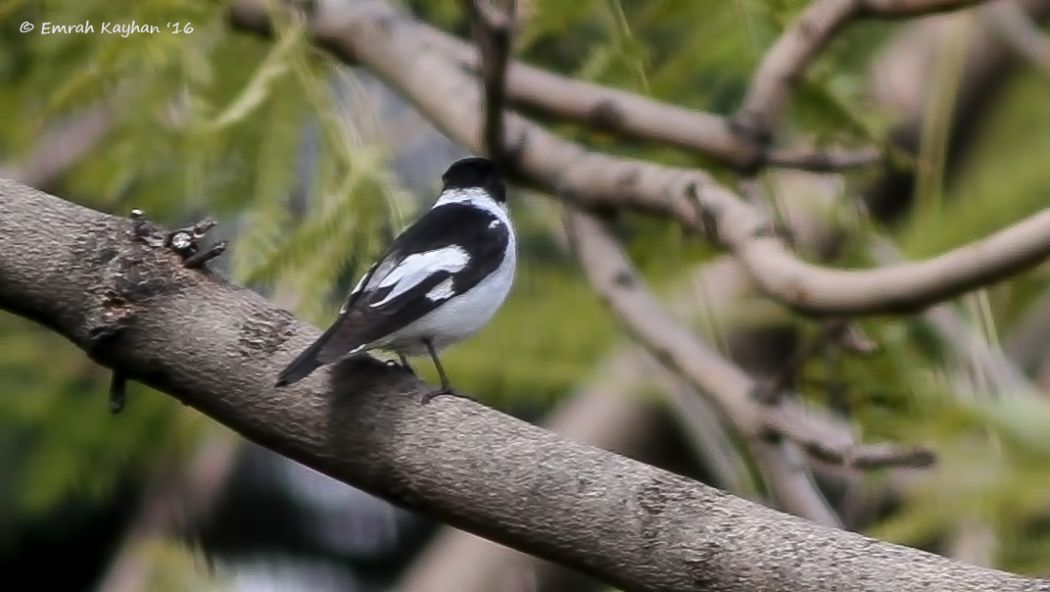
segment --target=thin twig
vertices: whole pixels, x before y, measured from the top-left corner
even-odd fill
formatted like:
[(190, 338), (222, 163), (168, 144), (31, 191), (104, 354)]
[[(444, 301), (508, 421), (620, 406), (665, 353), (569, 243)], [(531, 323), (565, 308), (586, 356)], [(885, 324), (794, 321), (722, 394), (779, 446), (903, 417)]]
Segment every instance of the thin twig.
[(852, 149), (839, 149), (829, 148), (822, 151), (814, 151), (810, 149), (798, 148), (772, 149), (765, 163), (770, 166), (803, 170), (813, 172), (834, 172), (863, 167), (880, 161), (883, 157), (878, 148), (871, 146), (865, 146)]
[(770, 380), (763, 384), (756, 384), (754, 396), (759, 402), (768, 405), (775, 405), (779, 403), (784, 392), (792, 388), (803, 366), (812, 358), (821, 352), (834, 338), (834, 334), (840, 332), (845, 326), (845, 322), (838, 320), (832, 320), (824, 323), (819, 330), (818, 334), (801, 347), (797, 349), (781, 370)]
[[(796, 406), (785, 405), (786, 400), (765, 405), (753, 396), (761, 387), (741, 370), (709, 348), (689, 329), (673, 318), (647, 289), (609, 229), (592, 215), (571, 207), (566, 213), (566, 223), (578, 258), (588, 279), (618, 317), (659, 360), (689, 380), (694, 387), (710, 396), (739, 432), (746, 436), (758, 437), (773, 433), (800, 445), (803, 449), (825, 461), (843, 463), (868, 468), (879, 463), (925, 465), (931, 455), (924, 449), (910, 447), (902, 449), (888, 444), (857, 445), (848, 433), (828, 429)], [(849, 323), (834, 321), (825, 330), (828, 339), (836, 339)]]
[[(511, 59), (507, 66), (505, 86), (506, 99), (515, 105), (529, 108), (547, 116), (610, 132), (696, 152), (741, 170), (753, 171), (758, 165), (822, 172), (861, 167), (881, 160), (881, 154), (875, 148), (839, 149), (796, 146), (772, 149), (769, 153), (735, 131), (727, 118), (717, 114), (685, 108), (626, 91), (567, 77)], [(475, 47), (423, 23), (419, 23), (419, 32), (429, 48), (449, 57), (471, 73), (483, 76), (482, 61)]]
[(512, 35), (514, 26), (515, 1), (511, 0), (506, 11), (500, 11), (489, 4), (487, 0), (463, 0), (471, 17), (473, 33), (481, 58), (482, 83), (485, 100), (484, 111), (483, 140), (486, 152), (501, 168), (509, 169), (511, 157), (508, 153), (504, 139), (504, 130), (503, 115), (505, 103), (506, 75), (511, 48)]
[(814, 0), (784, 31), (770, 49), (766, 51), (754, 75), (742, 105), (732, 119), (738, 132), (763, 145), (770, 142), (794, 89), (809, 66), (850, 21), (857, 18), (902, 18), (963, 8), (982, 0)]
[(797, 444), (808, 454), (817, 459), (833, 464), (838, 464), (861, 470), (878, 468), (897, 467), (926, 468), (936, 461), (936, 455), (927, 448), (920, 446), (904, 446), (888, 443), (858, 444), (851, 440), (830, 438), (813, 432), (807, 422), (790, 409), (782, 407), (772, 408), (764, 417), (764, 425), (770, 434), (788, 439)]
[(749, 396), (754, 383), (744, 372), (709, 348), (690, 329), (671, 317), (647, 289), (608, 230), (591, 214), (569, 207), (566, 211), (566, 230), (574, 250), (589, 281), (620, 320), (652, 354), (662, 364), (683, 377), (696, 389), (710, 398), (736, 431), (746, 439), (757, 460), (765, 467), (763, 471), (778, 500), (791, 504), (787, 510), (812, 520), (837, 525), (838, 519), (809, 480), (808, 476), (787, 468), (800, 464), (792, 461), (789, 442), (771, 442), (766, 439), (762, 407)]
[(858, 5), (858, 16), (866, 18), (893, 19), (904, 19), (944, 12), (948, 12), (967, 8), (976, 4), (985, 3), (989, 0), (857, 0), (853, 2)]
[(127, 396), (127, 376), (120, 371), (114, 370), (111, 376), (111, 380), (109, 390), (109, 409), (111, 413), (115, 415), (121, 413), (126, 406)]
[(220, 241), (206, 250), (195, 253), (186, 258), (183, 265), (188, 268), (199, 268), (209, 261), (219, 256), (224, 253), (228, 245), (227, 241)]

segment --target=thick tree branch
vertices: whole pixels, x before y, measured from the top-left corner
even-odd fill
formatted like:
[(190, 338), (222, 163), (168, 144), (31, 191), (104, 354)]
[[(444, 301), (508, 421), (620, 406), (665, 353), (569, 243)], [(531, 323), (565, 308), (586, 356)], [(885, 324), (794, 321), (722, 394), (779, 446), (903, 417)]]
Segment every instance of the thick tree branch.
[[(667, 429), (670, 421), (655, 402), (639, 395), (653, 382), (643, 352), (635, 348), (621, 347), (599, 366), (593, 377), (555, 409), (545, 422), (544, 427), (564, 437), (645, 462), (670, 455), (680, 457), (680, 450), (667, 451)], [(494, 590), (577, 590), (583, 585), (579, 574), (459, 530), (445, 529), (427, 547), (394, 588), (400, 592), (450, 592)]]
[[(581, 388), (556, 409), (544, 426), (560, 435), (645, 462), (654, 453), (654, 440), (667, 441), (666, 424), (655, 420), (657, 403), (642, 395), (654, 388), (662, 393), (672, 416), (692, 445), (692, 451), (712, 480), (708, 482), (743, 498), (755, 500), (758, 490), (745, 460), (717, 410), (682, 379), (662, 367), (639, 345), (626, 343), (615, 347)], [(462, 590), (517, 589), (519, 585), (532, 590), (581, 590), (579, 582), (567, 581), (572, 572), (456, 529), (446, 529), (431, 542), (395, 587), (402, 592), (458, 592)], [(722, 257), (691, 270), (670, 295), (671, 307), (690, 317), (698, 316), (697, 291), (704, 292), (703, 305), (713, 314), (726, 314), (748, 289), (746, 277), (731, 257)], [(681, 450), (676, 448), (670, 453), (681, 459)]]
[[(516, 171), (524, 182), (556, 195), (566, 196), (585, 205), (623, 207), (661, 213), (677, 219), (696, 231), (710, 234), (738, 256), (764, 292), (790, 307), (808, 314), (841, 316), (917, 310), (981, 285), (992, 283), (1042, 261), (1050, 252), (1050, 208), (989, 238), (929, 260), (869, 270), (832, 270), (804, 262), (795, 257), (775, 234), (765, 215), (701, 171), (680, 169), (593, 152), (557, 136), (512, 112), (503, 117), (508, 150), (515, 155)], [(426, 117), (469, 150), (482, 151), (481, 98), (475, 80), (435, 51), (429, 51), (418, 24), (381, 2), (362, 6), (319, 0), (311, 17), (311, 30), (318, 42), (344, 60), (361, 62), (412, 101)], [(233, 11), (241, 25), (263, 30), (255, 0), (238, 0)]]
[(367, 358), (320, 371), (293, 388), (278, 390), (271, 387), (276, 371), (319, 333), (246, 289), (230, 285), (206, 271), (185, 268), (169, 249), (134, 235), (132, 221), (100, 214), (10, 181), (0, 181), (0, 307), (43, 323), (73, 341), (99, 362), (182, 400), (249, 438), (335, 478), (494, 540), (578, 568), (631, 590), (754, 590), (758, 589), (1019, 591), (1045, 589), (1047, 584), (973, 566), (794, 519), (643, 464), (574, 442), (462, 399), (444, 399), (425, 406), (418, 403), (429, 387), (403, 372)]

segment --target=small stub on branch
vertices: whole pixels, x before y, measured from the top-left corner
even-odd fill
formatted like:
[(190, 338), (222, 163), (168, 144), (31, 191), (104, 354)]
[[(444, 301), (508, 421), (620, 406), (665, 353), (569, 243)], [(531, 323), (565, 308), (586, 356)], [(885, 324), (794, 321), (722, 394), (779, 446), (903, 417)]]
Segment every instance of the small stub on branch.
[(160, 234), (160, 230), (147, 219), (143, 210), (136, 208), (131, 210), (129, 217), (133, 221), (132, 232), (134, 237), (150, 246), (155, 248), (163, 246), (164, 242), (164, 237)]
[(185, 259), (184, 266), (188, 268), (198, 268), (208, 261), (217, 257), (223, 253), (227, 247), (227, 241), (220, 241), (206, 250), (196, 253)]
[(190, 226), (170, 232), (165, 239), (165, 245), (180, 255), (183, 259), (183, 266), (189, 268), (198, 268), (222, 254), (227, 246), (227, 241), (221, 241), (202, 251), (200, 243), (208, 231), (217, 224), (215, 220), (209, 217)]
[(120, 413), (126, 405), (126, 398), (127, 380), (126, 376), (118, 371), (114, 371), (112, 375), (109, 391), (109, 409), (111, 413), (115, 415)]
[(150, 222), (141, 208), (132, 209), (128, 217), (133, 221), (132, 234), (136, 239), (154, 248), (168, 248), (175, 252), (182, 258), (184, 268), (199, 268), (209, 261), (223, 254), (229, 244), (225, 241), (221, 241), (203, 250), (200, 243), (210, 229), (216, 226), (217, 222), (209, 216), (190, 226), (171, 231), (166, 231)]

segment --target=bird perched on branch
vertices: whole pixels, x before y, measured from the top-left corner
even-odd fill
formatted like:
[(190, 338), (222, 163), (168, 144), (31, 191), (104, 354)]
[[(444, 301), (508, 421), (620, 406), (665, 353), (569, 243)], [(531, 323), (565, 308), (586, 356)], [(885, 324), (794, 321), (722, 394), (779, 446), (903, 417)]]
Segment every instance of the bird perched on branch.
[(289, 385), (309, 375), (317, 367), (374, 349), (394, 350), (407, 368), (405, 356), (429, 354), (439, 374), (442, 388), (428, 395), (426, 400), (441, 394), (455, 394), (437, 354), (440, 349), (473, 335), (490, 320), (504, 301), (513, 282), (516, 265), (516, 240), (505, 205), (506, 191), (502, 176), (491, 161), (481, 158), (466, 158), (453, 163), (443, 175), (443, 190), (431, 209), (395, 239), (387, 251), (364, 275), (350, 294), (334, 324), (278, 375), (277, 386)]

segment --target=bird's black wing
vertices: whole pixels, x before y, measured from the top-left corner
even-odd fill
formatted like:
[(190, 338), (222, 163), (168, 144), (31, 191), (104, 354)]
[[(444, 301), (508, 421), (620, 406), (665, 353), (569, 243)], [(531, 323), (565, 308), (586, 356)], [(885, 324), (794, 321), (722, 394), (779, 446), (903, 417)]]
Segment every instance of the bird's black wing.
[[(450, 298), (468, 291), (499, 267), (506, 253), (510, 230), (493, 214), (479, 208), (463, 204), (449, 204), (432, 210), (395, 240), (388, 256), (383, 258), (376, 272), (357, 295), (350, 300), (341, 318), (344, 326), (319, 353), (323, 364), (335, 361), (359, 346), (370, 343), (404, 327), (435, 309)], [(451, 271), (435, 267), (415, 276), (384, 285), (384, 279), (390, 277), (413, 255), (459, 248), (465, 255), (465, 264), (459, 270)], [(444, 298), (431, 298), (426, 295), (447, 280), (451, 280), (451, 288)]]
[[(404, 327), (435, 309), (449, 299), (470, 290), (500, 266), (506, 253), (509, 240), (509, 229), (492, 213), (467, 204), (448, 204), (431, 210), (416, 223), (396, 238), (387, 252), (369, 271), (349, 297), (339, 317), (328, 330), (281, 373), (277, 384), (290, 384), (304, 377), (321, 365), (335, 362), (354, 351)], [(461, 268), (451, 269), (419, 267), (418, 261), (410, 258), (415, 255), (438, 252), (447, 249), (458, 249), (466, 256)], [(451, 280), (451, 289), (441, 291), (444, 297), (434, 298), (426, 295), (447, 280)]]

